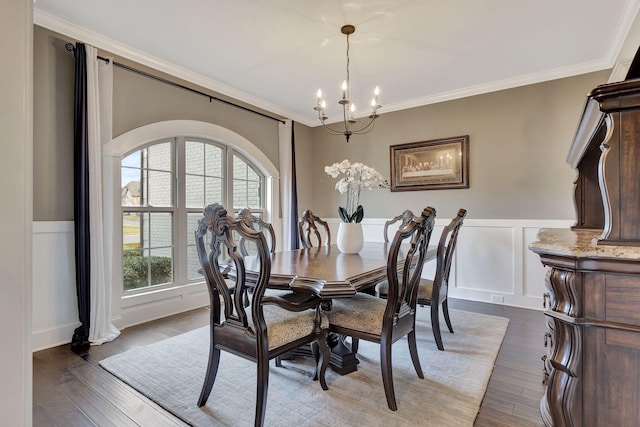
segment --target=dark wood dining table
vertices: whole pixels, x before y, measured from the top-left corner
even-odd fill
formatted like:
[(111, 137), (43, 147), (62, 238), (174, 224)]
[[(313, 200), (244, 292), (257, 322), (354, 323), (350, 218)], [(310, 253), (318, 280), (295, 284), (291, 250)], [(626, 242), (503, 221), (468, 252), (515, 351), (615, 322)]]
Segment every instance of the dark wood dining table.
[[(358, 292), (374, 293), (375, 284), (387, 277), (387, 255), (392, 243), (374, 242), (365, 242), (363, 249), (357, 254), (344, 254), (334, 245), (284, 251), (271, 254), (271, 277), (269, 283), (270, 288), (286, 290), (308, 294), (312, 293), (327, 301), (323, 308), (330, 309), (332, 298), (350, 298)], [(331, 334), (328, 343), (332, 350), (330, 365), (333, 370), (343, 375), (357, 370), (358, 361), (343, 337)], [(245, 257), (245, 265), (247, 272), (247, 278), (249, 281), (258, 269), (255, 265), (255, 257)], [(434, 259), (437, 251), (435, 246), (429, 246), (424, 262)], [(404, 261), (398, 265), (402, 268)]]

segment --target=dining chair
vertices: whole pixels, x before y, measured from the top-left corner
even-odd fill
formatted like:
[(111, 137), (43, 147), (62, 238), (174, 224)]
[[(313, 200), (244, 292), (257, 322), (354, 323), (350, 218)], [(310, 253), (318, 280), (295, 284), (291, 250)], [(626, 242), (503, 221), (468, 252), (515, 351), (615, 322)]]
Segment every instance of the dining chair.
[(298, 223), (300, 237), (303, 248), (309, 248), (314, 247), (314, 239), (317, 246), (327, 246), (331, 245), (331, 235), (329, 227), (326, 221), (325, 221), (313, 214), (311, 210), (305, 210)]
[[(453, 255), (456, 247), (458, 234), (467, 213), (466, 209), (459, 209), (457, 214), (448, 225), (444, 227), (438, 245), (436, 259), (436, 271), (433, 279), (421, 279), (419, 284), (417, 304), (423, 306), (427, 305), (430, 306), (431, 322), (435, 341), (439, 350), (444, 350), (441, 334), (439, 312), (441, 307), (446, 324), (450, 332), (454, 333), (451, 322), (448, 307), (448, 285), (449, 277)], [(377, 288), (379, 296), (385, 297), (388, 292), (388, 285), (382, 281)]]
[[(400, 222), (398, 229), (409, 223), (415, 217), (414, 213), (410, 210), (406, 210), (398, 215), (386, 221), (383, 230), (384, 243), (387, 244), (389, 243), (389, 227), (399, 222)], [(357, 354), (359, 346), (359, 342), (357, 338), (353, 337), (351, 339), (351, 348), (353, 355)], [(379, 294), (378, 288), (382, 285), (385, 289), (389, 286), (386, 278), (376, 284), (374, 288), (375, 292)]]
[[(197, 251), (209, 292), (211, 305), (210, 324), (210, 344), (208, 364), (200, 396), (197, 403), (199, 407), (205, 405), (214, 384), (219, 366), (221, 349), (257, 363), (257, 393), (255, 413), (255, 426), (261, 426), (264, 421), (267, 399), (270, 360), (302, 345), (311, 344), (315, 362), (314, 380), (318, 379), (323, 389), (328, 390), (325, 375), (330, 355), (326, 340), (326, 317), (320, 310), (320, 298), (310, 295), (299, 301), (290, 301), (275, 295), (265, 294), (266, 286), (270, 279), (271, 261), (269, 249), (263, 232), (252, 229), (243, 220), (232, 218), (221, 204), (215, 203), (206, 207), (195, 234)], [(245, 306), (243, 299), (248, 284), (243, 255), (237, 249), (237, 243), (234, 238), (235, 233), (255, 245), (259, 266), (249, 307)], [(235, 272), (235, 292), (231, 293), (220, 268), (220, 255), (223, 251), (234, 266)], [(241, 395), (246, 390), (238, 390)], [(205, 246), (208, 242), (209, 252)]]
[(389, 286), (387, 300), (364, 293), (358, 293), (350, 298), (338, 298), (333, 300), (331, 309), (328, 313), (329, 317), (329, 331), (380, 344), (380, 360), (383, 383), (388, 407), (392, 410), (397, 410), (393, 380), (392, 361), (392, 344), (406, 335), (413, 366), (419, 378), (424, 378), (418, 356), (415, 332), (415, 320), (418, 286), (428, 245), (433, 230), (436, 211), (428, 206), (422, 213), (396, 232), (388, 252), (386, 269)]

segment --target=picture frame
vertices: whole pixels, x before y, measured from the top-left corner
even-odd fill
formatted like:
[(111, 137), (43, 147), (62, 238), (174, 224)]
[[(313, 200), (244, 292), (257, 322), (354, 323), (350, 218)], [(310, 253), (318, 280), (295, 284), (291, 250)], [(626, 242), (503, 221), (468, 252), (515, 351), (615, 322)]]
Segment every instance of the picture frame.
[(409, 191), (447, 189), (460, 189), (469, 188), (469, 135), (395, 145), (390, 146), (391, 178), (391, 191)]

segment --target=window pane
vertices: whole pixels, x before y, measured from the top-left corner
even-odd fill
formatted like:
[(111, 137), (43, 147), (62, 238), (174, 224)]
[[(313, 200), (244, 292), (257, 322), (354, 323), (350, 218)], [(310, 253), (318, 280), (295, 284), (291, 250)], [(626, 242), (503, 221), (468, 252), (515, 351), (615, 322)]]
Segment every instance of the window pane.
[(233, 175), (234, 179), (241, 179), (246, 180), (247, 178), (247, 166), (245, 162), (237, 156), (233, 155)]
[(205, 171), (205, 167), (204, 144), (200, 142), (190, 141), (185, 141), (186, 161), (186, 173), (189, 174), (204, 175)]
[(172, 206), (172, 174), (167, 172), (163, 172), (150, 170), (148, 171), (146, 191), (146, 201), (149, 206), (157, 207)]
[(125, 250), (123, 253), (123, 286), (125, 291), (148, 286), (148, 267), (147, 258), (144, 253), (147, 251), (135, 250)]
[(126, 167), (141, 168), (141, 151), (139, 150), (137, 151), (132, 153), (122, 159), (121, 166)]
[(172, 252), (171, 248), (160, 248), (150, 250), (150, 286), (168, 283), (172, 283), (173, 271), (173, 265)]
[(206, 190), (205, 200), (203, 206), (216, 202), (223, 203), (223, 180), (219, 178), (206, 178), (205, 182), (206, 182), (205, 186)]
[(203, 176), (186, 175), (185, 189), (186, 193), (186, 203), (187, 207), (197, 207), (204, 206), (206, 202), (204, 197), (205, 191), (205, 181)]
[(157, 144), (147, 147), (146, 152), (147, 166), (148, 168), (162, 171), (172, 171), (172, 156), (171, 152), (172, 148), (172, 144), (167, 142), (168, 143), (163, 143)]
[(173, 239), (172, 234), (172, 213), (161, 213), (153, 212), (148, 215), (149, 219), (149, 225), (148, 229), (149, 235), (149, 243), (148, 247), (151, 248), (166, 247), (171, 248)]
[(172, 156), (171, 151), (174, 145), (169, 142), (163, 142), (134, 152), (122, 159), (121, 166), (121, 202), (122, 206), (173, 206), (173, 177)]
[(257, 209), (263, 208), (262, 203), (262, 177), (246, 162), (239, 156), (234, 155), (233, 162), (234, 167), (233, 186), (233, 209), (240, 209), (246, 207)]
[(223, 170), (224, 150), (221, 148), (208, 143), (193, 141), (186, 141), (186, 180), (185, 184), (186, 188), (186, 199), (185, 203), (187, 208), (200, 208), (214, 202), (222, 202), (223, 177), (222, 176)]
[(247, 166), (247, 179), (250, 181), (256, 181), (256, 182), (260, 180), (260, 178), (259, 176), (251, 167)]
[(261, 208), (261, 199), (260, 182), (248, 182), (247, 189), (247, 206), (251, 208)]
[(141, 206), (141, 193), (140, 189), (141, 175), (140, 177), (141, 169), (123, 168), (121, 170), (121, 181), (123, 184), (121, 191), (121, 206)]
[(142, 213), (124, 212), (122, 220), (123, 229), (122, 238), (124, 251), (131, 250), (137, 250), (141, 249), (143, 245), (142, 228)]
[(211, 144), (205, 144), (206, 172), (208, 176), (217, 177), (223, 177), (223, 159), (224, 151), (222, 148), (215, 146)]
[(234, 209), (239, 209), (244, 207), (248, 207), (247, 198), (247, 190), (246, 181), (238, 180), (234, 179), (233, 184), (233, 205)]

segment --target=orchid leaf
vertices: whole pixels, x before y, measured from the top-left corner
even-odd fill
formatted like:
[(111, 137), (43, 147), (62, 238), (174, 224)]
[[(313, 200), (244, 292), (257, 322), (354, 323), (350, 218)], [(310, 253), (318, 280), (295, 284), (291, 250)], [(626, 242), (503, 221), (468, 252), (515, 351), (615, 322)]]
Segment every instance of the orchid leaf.
[(363, 207), (362, 205), (359, 205), (354, 213), (351, 218), (351, 222), (359, 223), (363, 220), (364, 216), (364, 212)]
[(346, 223), (350, 222), (350, 219), (348, 214), (345, 208), (343, 207), (339, 207), (338, 209), (339, 215), (342, 221)]

